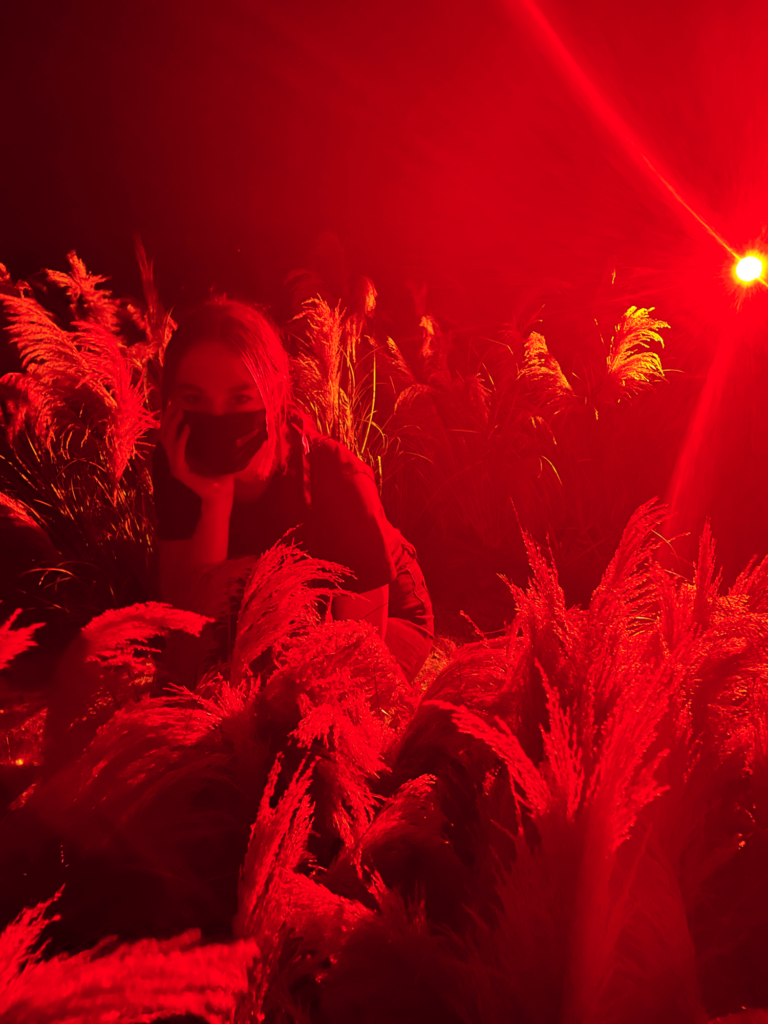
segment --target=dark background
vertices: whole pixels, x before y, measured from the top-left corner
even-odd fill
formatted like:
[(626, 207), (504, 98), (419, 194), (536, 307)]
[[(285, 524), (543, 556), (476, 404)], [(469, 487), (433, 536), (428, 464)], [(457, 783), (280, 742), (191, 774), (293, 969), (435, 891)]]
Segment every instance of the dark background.
[[(415, 329), (414, 290), (445, 325), (485, 329), (542, 300), (544, 333), (569, 370), (596, 316), (605, 326), (623, 305), (651, 305), (673, 325), (664, 362), (678, 375), (638, 429), (653, 435), (648, 462), (658, 463), (660, 446), (678, 451), (699, 390), (724, 334), (736, 345), (707, 426), (708, 464), (723, 462), (732, 478), (726, 487), (712, 469), (702, 507), (719, 517), (712, 495), (735, 492), (722, 529), (743, 531), (745, 516), (754, 524), (744, 550), (766, 547), (762, 417), (764, 312), (754, 289), (747, 316), (737, 312), (727, 253), (659, 185), (600, 118), (545, 46), (521, 0), (344, 0), (199, 3), (195, 0), (63, 0), (3, 6), (0, 57), (3, 150), (0, 162), (0, 257), (17, 279), (44, 267), (65, 268), (66, 253), (74, 248), (93, 272), (109, 274), (118, 293), (139, 292), (132, 240), (138, 232), (153, 260), (162, 297), (171, 306), (204, 297), (212, 286), (269, 304), (280, 319), (289, 313), (286, 274), (313, 265), (339, 295), (359, 273), (374, 279), (392, 332)], [(632, 4), (592, 0), (543, 0), (542, 9), (574, 58), (701, 215), (739, 251), (760, 237), (766, 225), (766, 68), (768, 64), (768, 6), (761, 0), (647, 0)], [(646, 466), (634, 500), (666, 489), (673, 459), (668, 450), (660, 476)], [(605, 299), (613, 268), (617, 281)]]
[[(307, 263), (322, 230), (340, 235), (351, 266), (394, 293), (409, 279), (428, 282), (437, 302), (459, 315), (501, 315), (523, 284), (554, 276), (578, 284), (598, 279), (612, 254), (624, 268), (667, 269), (671, 248), (679, 254), (706, 238), (685, 213), (674, 214), (593, 114), (546, 51), (519, 1), (350, 0), (199, 3), (194, 0), (62, 1), (4, 5), (2, 39), (2, 257), (16, 277), (62, 261), (74, 247), (95, 271), (111, 273), (119, 287), (136, 286), (131, 239), (138, 230), (154, 258), (167, 302), (214, 284), (273, 302), (287, 271)], [(737, 247), (761, 229), (765, 214), (765, 79), (768, 14), (761, 0), (646, 0), (641, 4), (549, 1), (542, 8), (570, 50), (609, 100)]]

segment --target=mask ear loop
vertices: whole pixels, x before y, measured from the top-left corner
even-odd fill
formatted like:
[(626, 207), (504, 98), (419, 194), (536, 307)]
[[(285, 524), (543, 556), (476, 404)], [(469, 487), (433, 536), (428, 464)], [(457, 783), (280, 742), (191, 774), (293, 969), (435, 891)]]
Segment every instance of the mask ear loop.
[(301, 448), (300, 449), (300, 455), (302, 463), (302, 495), (305, 506), (308, 512), (311, 510), (312, 504), (309, 458), (310, 443), (303, 422), (302, 417), (298, 416), (291, 424), (294, 428), (299, 436)]
[[(302, 497), (305, 520), (305, 535), (310, 547), (314, 546), (314, 526), (311, 515), (312, 505), (312, 498), (309, 457), (310, 443), (307, 426), (307, 420), (297, 409), (287, 415), (287, 421), (289, 432), (289, 445), (294, 441), (296, 450), (296, 457), (301, 459), (302, 487)], [(317, 605), (323, 619), (330, 613), (330, 598), (326, 597), (318, 600)]]
[(282, 455), (282, 432), (278, 423), (278, 419), (275, 415), (271, 402), (267, 401), (261, 381), (258, 376), (254, 371), (252, 367), (249, 367), (253, 378), (264, 406), (266, 416), (267, 436), (267, 444), (272, 446), (272, 466), (276, 458), (279, 468), (283, 462)]
[(302, 453), (303, 483), (303, 495), (305, 504), (308, 510), (311, 510), (312, 504), (312, 498), (310, 482), (310, 471), (308, 455), (309, 453), (309, 442), (306, 434), (302, 431), (301, 435)]
[(305, 419), (301, 412), (294, 407), (288, 410), (285, 421), (288, 456), (285, 461), (287, 471), (289, 463), (293, 463), (293, 471), (298, 475), (298, 460), (301, 459), (301, 494), (303, 505), (308, 513), (312, 507), (312, 500), (309, 459), (310, 443)]

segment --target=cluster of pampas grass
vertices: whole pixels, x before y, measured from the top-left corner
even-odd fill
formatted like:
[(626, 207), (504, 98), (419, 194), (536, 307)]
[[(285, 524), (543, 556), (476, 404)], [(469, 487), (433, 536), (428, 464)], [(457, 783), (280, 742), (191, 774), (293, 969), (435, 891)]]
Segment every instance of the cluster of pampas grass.
[[(35, 571), (26, 573), (20, 585), (25, 604), (33, 601), (40, 610), (72, 616), (80, 606), (80, 625), (97, 612), (150, 596), (152, 571), (152, 516), (147, 434), (156, 423), (158, 374), (163, 352), (175, 324), (161, 308), (151, 279), (151, 267), (139, 248), (145, 291), (145, 306), (113, 298), (102, 276), (89, 274), (81, 260), (72, 252), (69, 273), (48, 271), (32, 285), (11, 280), (4, 267), (0, 269), (0, 295), (7, 323), (6, 332), (22, 368), (0, 378), (0, 409), (5, 429), (0, 431), (0, 521), (5, 546), (22, 545)], [(7, 594), (3, 586), (0, 600), (19, 600), (19, 593)]]
[[(662, 568), (654, 555), (664, 509), (645, 505), (633, 518), (589, 608), (567, 607), (549, 557), (529, 539), (530, 582), (513, 588), (518, 611), (505, 636), (463, 646), (417, 693), (404, 682), (381, 640), (365, 624), (312, 621), (288, 610), (282, 635), (266, 623), (271, 655), (258, 677), (241, 667), (236, 685), (226, 650), (198, 693), (127, 694), (81, 753), (37, 784), (3, 821), (0, 834), (6, 920), (22, 912), (2, 941), (28, 951), (43, 928), (49, 945), (30, 959), (21, 951), (6, 983), (6, 1019), (102, 1019), (130, 991), (123, 1020), (149, 1020), (191, 1010), (206, 1020), (333, 1021), (575, 1022), (706, 1021), (748, 1005), (768, 1007), (762, 959), (768, 906), (764, 866), (767, 775), (768, 566), (750, 565), (726, 594), (719, 589), (712, 539), (704, 534), (694, 578), (689, 582)], [(169, 609), (167, 621), (153, 608), (84, 629), (100, 671), (143, 672), (150, 628), (199, 631), (201, 617)], [(283, 573), (276, 600), (301, 608), (313, 564), (300, 553), (284, 548), (250, 570), (269, 589), (269, 573)], [(12, 903), (43, 904), (60, 887), (54, 920)], [(3, 632), (10, 654), (30, 640)], [(159, 999), (157, 977), (166, 970), (169, 982)]]
[(304, 301), (301, 312), (292, 323), (298, 350), (292, 360), (294, 392), (301, 407), (311, 416), (321, 433), (332, 437), (371, 465), (380, 480), (382, 472), (381, 456), (386, 447), (386, 437), (382, 424), (382, 404), (379, 388), (378, 371), (382, 363), (375, 337), (370, 327), (370, 319), (375, 312), (377, 294), (372, 282), (363, 278), (362, 296), (357, 311), (347, 313), (339, 302), (334, 306), (325, 298), (320, 296)]
[(620, 317), (612, 337), (583, 368), (579, 377), (569, 377), (533, 325), (502, 329), (482, 347), (482, 357), (472, 373), (464, 366), (455, 334), (443, 331), (434, 316), (423, 315), (417, 344), (398, 345), (390, 336), (379, 337), (371, 318), (375, 311), (375, 292), (371, 286), (351, 313), (323, 298), (308, 299), (293, 331), (298, 350), (293, 366), (297, 398), (323, 432), (332, 435), (371, 464), (377, 473), (387, 511), (426, 556), (433, 580), (442, 587), (442, 575), (473, 577), (484, 566), (486, 577), (502, 572), (524, 580), (527, 562), (521, 532), (550, 538), (561, 561), (615, 542), (619, 533), (606, 538), (606, 525), (590, 522), (582, 496), (569, 494), (562, 482), (579, 478), (574, 469), (589, 456), (572, 443), (559, 447), (557, 439), (569, 436), (573, 419), (594, 423), (607, 411), (629, 402), (666, 379), (658, 351), (664, 344), (660, 331), (669, 326), (649, 310), (632, 306)]
[[(438, 1019), (452, 1024), (638, 1024), (642, 1021), (768, 1020), (764, 957), (768, 927), (768, 563), (750, 564), (726, 593), (721, 589), (713, 540), (705, 530), (691, 581), (673, 574), (656, 559), (663, 508), (650, 503), (637, 510), (589, 603), (569, 607), (548, 549), (518, 527), (528, 578), (506, 580), (514, 613), (502, 634), (442, 652), (411, 687), (374, 630), (362, 623), (325, 621), (317, 607), (338, 586), (338, 567), (310, 559), (288, 544), (213, 571), (190, 612), (153, 602), (145, 584), (153, 551), (146, 447), (162, 350), (172, 325), (156, 297), (145, 260), (145, 310), (114, 300), (74, 256), (68, 275), (47, 275), (69, 312), (55, 314), (29, 288), (4, 281), (6, 308), (23, 369), (3, 380), (2, 501), (16, 538), (37, 537), (37, 567), (81, 582), (47, 598), (65, 613), (70, 640), (53, 673), (40, 768), (0, 821), (0, 1020), (5, 1021), (158, 1021), (177, 1018), (279, 1024), (381, 1024)], [(645, 310), (629, 309), (585, 391), (569, 380), (538, 334), (509, 333), (494, 354), (492, 376), (458, 374), (436, 321), (424, 317), (420, 353), (412, 358), (368, 327), (374, 293), (352, 317), (322, 299), (308, 304), (297, 380), (305, 406), (325, 428), (374, 464), (389, 462), (398, 493), (434, 502), (441, 531), (472, 531), (488, 546), (507, 543), (511, 497), (519, 514), (546, 517), (553, 435), (559, 419), (631, 396), (660, 379), (658, 322)], [(9, 676), (47, 640), (32, 620), (43, 599), (0, 625), (0, 668)], [(383, 420), (374, 386), (382, 373), (393, 387)], [(491, 481), (490, 457), (510, 464)]]
[(149, 939), (124, 946), (110, 941), (84, 953), (45, 959), (39, 946), (53, 899), (21, 914), (0, 936), (0, 1019), (11, 1024), (87, 1024), (104, 1024), (118, 1020), (127, 1024), (142, 1024), (147, 1021), (191, 1015), (214, 1024), (228, 1024), (239, 1002), (248, 990), (260, 952), (253, 941), (201, 946), (199, 933), (189, 932), (165, 943)]
[[(433, 553), (432, 562), (467, 571), (473, 562), (524, 579), (526, 563), (520, 528), (542, 539), (551, 535), (556, 552), (575, 542), (561, 483), (563, 452), (556, 444), (557, 430), (574, 415), (584, 417), (628, 399), (665, 378), (657, 351), (665, 324), (645, 309), (630, 308), (620, 321), (600, 363), (590, 367), (583, 381), (568, 378), (540, 335), (529, 328), (501, 332), (473, 374), (456, 369), (454, 337), (429, 316), (421, 317), (419, 349), (400, 345), (375, 329), (376, 290), (366, 278), (350, 312), (323, 296), (308, 300), (289, 328), (296, 351), (292, 360), (295, 398), (321, 429), (369, 463), (375, 471), (389, 515), (413, 541)], [(69, 272), (47, 271), (31, 283), (13, 282), (3, 267), (0, 273), (0, 296), (6, 316), (6, 333), (21, 368), (0, 378), (0, 534), (3, 548), (19, 548), (4, 574), (15, 583), (0, 589), (1, 610), (8, 615), (16, 603), (35, 604), (53, 622), (72, 618), (78, 606), (80, 626), (98, 612), (153, 597), (153, 521), (148, 456), (152, 428), (157, 425), (159, 369), (174, 323), (160, 303), (146, 255), (138, 248), (145, 296), (142, 305), (113, 297), (103, 276), (91, 274), (72, 252)]]

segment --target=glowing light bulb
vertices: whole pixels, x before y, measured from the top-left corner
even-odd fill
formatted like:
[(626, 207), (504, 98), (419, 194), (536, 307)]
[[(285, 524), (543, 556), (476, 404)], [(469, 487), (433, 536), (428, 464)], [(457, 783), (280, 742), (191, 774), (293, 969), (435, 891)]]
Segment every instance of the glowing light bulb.
[(736, 275), (743, 283), (750, 283), (760, 278), (763, 272), (763, 261), (757, 256), (751, 255), (743, 258), (738, 262), (735, 268)]

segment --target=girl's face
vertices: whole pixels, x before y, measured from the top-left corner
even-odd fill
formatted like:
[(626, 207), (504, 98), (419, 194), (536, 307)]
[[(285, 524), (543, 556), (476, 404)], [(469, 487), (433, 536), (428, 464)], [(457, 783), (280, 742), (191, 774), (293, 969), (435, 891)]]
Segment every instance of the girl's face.
[[(202, 341), (190, 349), (180, 361), (169, 399), (169, 405), (179, 409), (215, 415), (243, 412), (258, 412), (265, 409), (265, 404), (254, 378), (238, 353), (217, 341)], [(244, 469), (235, 474), (235, 479), (243, 484), (251, 484), (268, 479), (275, 467), (275, 446), (263, 445)], [(203, 472), (202, 468), (195, 464), (194, 456), (189, 455), (189, 465), (193, 472)]]
[(227, 413), (264, 410), (265, 406), (257, 384), (240, 356), (227, 346), (215, 341), (202, 341), (190, 349), (180, 361), (170, 396), (170, 402), (178, 408), (218, 415)]

